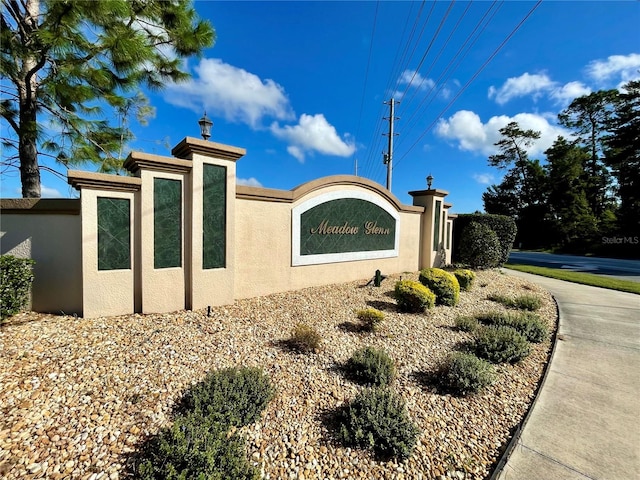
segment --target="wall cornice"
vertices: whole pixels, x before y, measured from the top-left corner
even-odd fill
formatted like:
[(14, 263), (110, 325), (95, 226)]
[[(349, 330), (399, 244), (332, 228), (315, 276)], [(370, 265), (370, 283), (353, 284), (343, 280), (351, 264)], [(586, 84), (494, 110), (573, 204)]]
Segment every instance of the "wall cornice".
[(2, 214), (52, 214), (75, 215), (79, 215), (81, 207), (80, 199), (26, 198), (18, 199), (0, 199), (0, 210)]
[(351, 175), (337, 175), (320, 178), (300, 185), (291, 190), (284, 190), (268, 189), (259, 187), (237, 186), (236, 193), (236, 198), (258, 201), (266, 201), (292, 203), (313, 192), (333, 186), (357, 186), (372, 191), (383, 197), (399, 211), (414, 213), (422, 213), (425, 207), (405, 205), (400, 202), (398, 198), (389, 191), (377, 183), (365, 178)]
[(67, 172), (68, 183), (78, 190), (87, 187), (103, 190), (120, 191), (139, 191), (142, 183), (140, 178), (99, 173), (82, 171), (71, 170)]

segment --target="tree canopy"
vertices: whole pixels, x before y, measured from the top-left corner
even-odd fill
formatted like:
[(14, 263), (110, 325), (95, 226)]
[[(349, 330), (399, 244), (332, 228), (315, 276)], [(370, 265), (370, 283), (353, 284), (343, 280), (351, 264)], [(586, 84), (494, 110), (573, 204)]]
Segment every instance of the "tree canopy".
[(123, 145), (133, 137), (127, 125), (131, 115), (142, 121), (152, 112), (140, 88), (160, 89), (168, 82), (179, 82), (189, 77), (181, 68), (184, 58), (202, 53), (203, 49), (214, 44), (215, 33), (209, 21), (199, 18), (190, 1), (142, 0), (2, 0), (0, 43), (0, 73), (3, 81), (0, 111), (3, 121), (8, 124), (2, 139), (4, 150), (14, 154), (3, 154), (2, 169), (20, 168), (23, 197), (39, 197), (41, 193), (39, 155), (47, 155), (66, 167), (87, 162), (97, 164), (100, 171), (114, 171), (120, 167)]
[[(540, 132), (521, 129), (517, 123), (511, 122), (500, 130), (501, 139), (495, 143), (499, 152), (488, 157), (489, 165), (506, 170), (502, 183), (490, 186), (482, 196), (487, 213), (511, 215), (518, 224), (518, 243), (530, 248), (551, 247), (583, 252), (603, 249), (603, 237), (617, 236), (629, 250), (636, 248), (640, 220), (640, 81), (631, 81), (617, 90), (603, 90), (576, 98), (558, 116), (559, 123), (570, 130), (571, 138), (558, 137), (552, 146), (545, 151), (546, 158), (544, 162), (529, 159), (527, 151), (540, 136)], [(625, 246), (616, 245), (619, 250), (625, 250)]]

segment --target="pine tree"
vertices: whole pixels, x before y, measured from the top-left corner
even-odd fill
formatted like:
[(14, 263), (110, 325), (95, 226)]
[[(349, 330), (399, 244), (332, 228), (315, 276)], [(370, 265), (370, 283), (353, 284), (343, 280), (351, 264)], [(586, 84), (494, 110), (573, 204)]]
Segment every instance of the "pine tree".
[(585, 164), (585, 178), (587, 198), (591, 208), (599, 220), (605, 217), (607, 208), (611, 203), (608, 197), (608, 190), (610, 183), (610, 175), (602, 160), (603, 142), (607, 134), (607, 130), (612, 118), (615, 100), (618, 94), (617, 90), (603, 90), (575, 98), (570, 105), (557, 116), (560, 124), (575, 131), (582, 144), (588, 148), (589, 156)]
[(605, 162), (612, 170), (617, 182), (615, 189), (620, 202), (618, 213), (618, 223), (619, 233), (623, 235), (636, 235), (640, 224), (640, 80), (635, 80), (624, 85), (615, 105), (615, 113), (610, 123), (611, 134), (605, 138)]
[(589, 152), (583, 147), (562, 137), (558, 137), (552, 146), (545, 153), (548, 162), (545, 168), (548, 174), (549, 194), (548, 201), (553, 232), (555, 233), (557, 242), (561, 247), (581, 247), (587, 245), (594, 238), (596, 223), (594, 214), (587, 200), (586, 187), (584, 176), (584, 166), (589, 158)]
[[(37, 197), (41, 195), (39, 155), (49, 155), (66, 167), (87, 162), (98, 164), (100, 170), (107, 171), (117, 170), (120, 164), (119, 151), (131, 135), (124, 118), (133, 113), (142, 118), (151, 112), (139, 88), (160, 89), (168, 82), (178, 82), (189, 77), (181, 68), (184, 57), (200, 55), (203, 49), (213, 44), (215, 33), (208, 21), (199, 19), (191, 3), (185, 0), (168, 1), (158, 0), (2, 0), (0, 43), (0, 73), (3, 81), (0, 114), (9, 127), (2, 140), (5, 151), (15, 151), (16, 155), (3, 157), (3, 169), (19, 166), (23, 197)], [(111, 124), (105, 111), (111, 109), (122, 118), (118, 125)]]

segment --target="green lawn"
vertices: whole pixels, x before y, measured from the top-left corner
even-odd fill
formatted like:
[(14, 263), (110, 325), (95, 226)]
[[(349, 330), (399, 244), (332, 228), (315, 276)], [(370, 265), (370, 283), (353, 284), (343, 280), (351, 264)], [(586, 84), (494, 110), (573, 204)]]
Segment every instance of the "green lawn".
[(591, 274), (552, 268), (507, 263), (503, 266), (510, 269), (557, 279), (577, 283), (638, 294), (640, 295), (640, 283), (612, 278)]

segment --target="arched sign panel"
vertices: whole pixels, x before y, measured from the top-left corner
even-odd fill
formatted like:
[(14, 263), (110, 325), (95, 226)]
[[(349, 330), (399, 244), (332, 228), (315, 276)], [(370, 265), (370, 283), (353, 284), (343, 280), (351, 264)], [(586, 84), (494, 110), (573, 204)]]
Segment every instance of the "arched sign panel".
[(364, 192), (354, 191), (339, 191), (324, 194), (313, 198), (292, 209), (292, 266), (394, 257), (398, 256), (399, 234), (399, 216), (394, 208), (378, 196)]

